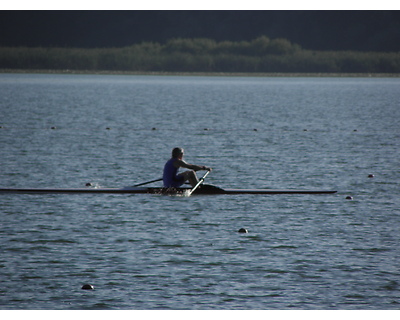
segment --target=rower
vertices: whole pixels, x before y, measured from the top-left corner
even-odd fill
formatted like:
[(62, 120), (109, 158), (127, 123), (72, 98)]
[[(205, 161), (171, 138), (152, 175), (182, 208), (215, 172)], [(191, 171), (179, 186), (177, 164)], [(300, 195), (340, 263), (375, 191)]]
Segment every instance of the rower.
[[(163, 178), (164, 187), (168, 188), (171, 187), (177, 188), (184, 184), (188, 180), (192, 187), (195, 187), (199, 181), (195, 171), (204, 170), (212, 171), (212, 168), (204, 166), (201, 166), (190, 164), (183, 160), (184, 151), (183, 148), (174, 148), (172, 151), (172, 157), (166, 163), (164, 167)], [(189, 169), (191, 169), (178, 174), (178, 171), (180, 167)]]

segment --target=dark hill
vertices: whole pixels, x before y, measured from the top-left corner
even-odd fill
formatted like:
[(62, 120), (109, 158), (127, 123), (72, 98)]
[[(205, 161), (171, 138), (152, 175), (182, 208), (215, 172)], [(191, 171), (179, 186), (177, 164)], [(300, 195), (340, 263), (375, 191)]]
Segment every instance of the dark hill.
[(100, 47), (122, 47), (145, 41), (163, 42), (172, 38), (208, 38), (220, 41), (224, 40), (239, 41), (244, 40), (248, 41), (262, 35), (272, 38), (284, 38), (306, 49), (321, 50), (393, 51), (400, 51), (400, 11), (0, 11), (1, 38), (0, 36), (0, 46), (52, 46), (89, 48)]

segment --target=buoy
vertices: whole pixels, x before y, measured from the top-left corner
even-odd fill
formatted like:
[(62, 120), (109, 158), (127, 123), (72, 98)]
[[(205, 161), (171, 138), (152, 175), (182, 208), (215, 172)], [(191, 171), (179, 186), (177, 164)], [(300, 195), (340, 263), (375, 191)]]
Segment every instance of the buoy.
[(244, 228), (241, 228), (237, 231), (240, 233), (248, 233), (248, 230)]
[(89, 182), (87, 183), (86, 184), (87, 187), (92, 186), (92, 183)]
[(369, 178), (373, 178), (375, 176), (373, 174), (369, 174), (368, 177)]
[(81, 289), (84, 290), (92, 290), (95, 288), (93, 286), (89, 284), (84, 284), (86, 285), (83, 285)]
[(158, 129), (155, 127), (152, 128), (153, 132), (154, 131)]
[(53, 130), (57, 128), (54, 126), (52, 126), (51, 129), (53, 129)]
[(351, 196), (347, 196), (346, 199), (349, 200), (353, 200), (353, 197)]

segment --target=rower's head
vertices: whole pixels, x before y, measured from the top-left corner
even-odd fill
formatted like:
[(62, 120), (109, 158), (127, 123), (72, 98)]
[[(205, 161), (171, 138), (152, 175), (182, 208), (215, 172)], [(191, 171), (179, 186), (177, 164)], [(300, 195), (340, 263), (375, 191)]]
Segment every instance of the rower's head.
[(172, 158), (182, 158), (184, 153), (184, 149), (182, 148), (177, 148), (179, 147), (175, 148), (172, 151)]

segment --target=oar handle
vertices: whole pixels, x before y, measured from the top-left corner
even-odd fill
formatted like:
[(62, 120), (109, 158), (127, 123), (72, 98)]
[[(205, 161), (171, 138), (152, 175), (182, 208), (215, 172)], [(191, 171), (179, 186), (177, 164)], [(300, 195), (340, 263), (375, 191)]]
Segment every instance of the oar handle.
[(190, 195), (195, 191), (204, 180), (206, 176), (211, 172), (209, 171), (207, 171), (195, 186), (196, 187), (193, 187), (189, 194)]

